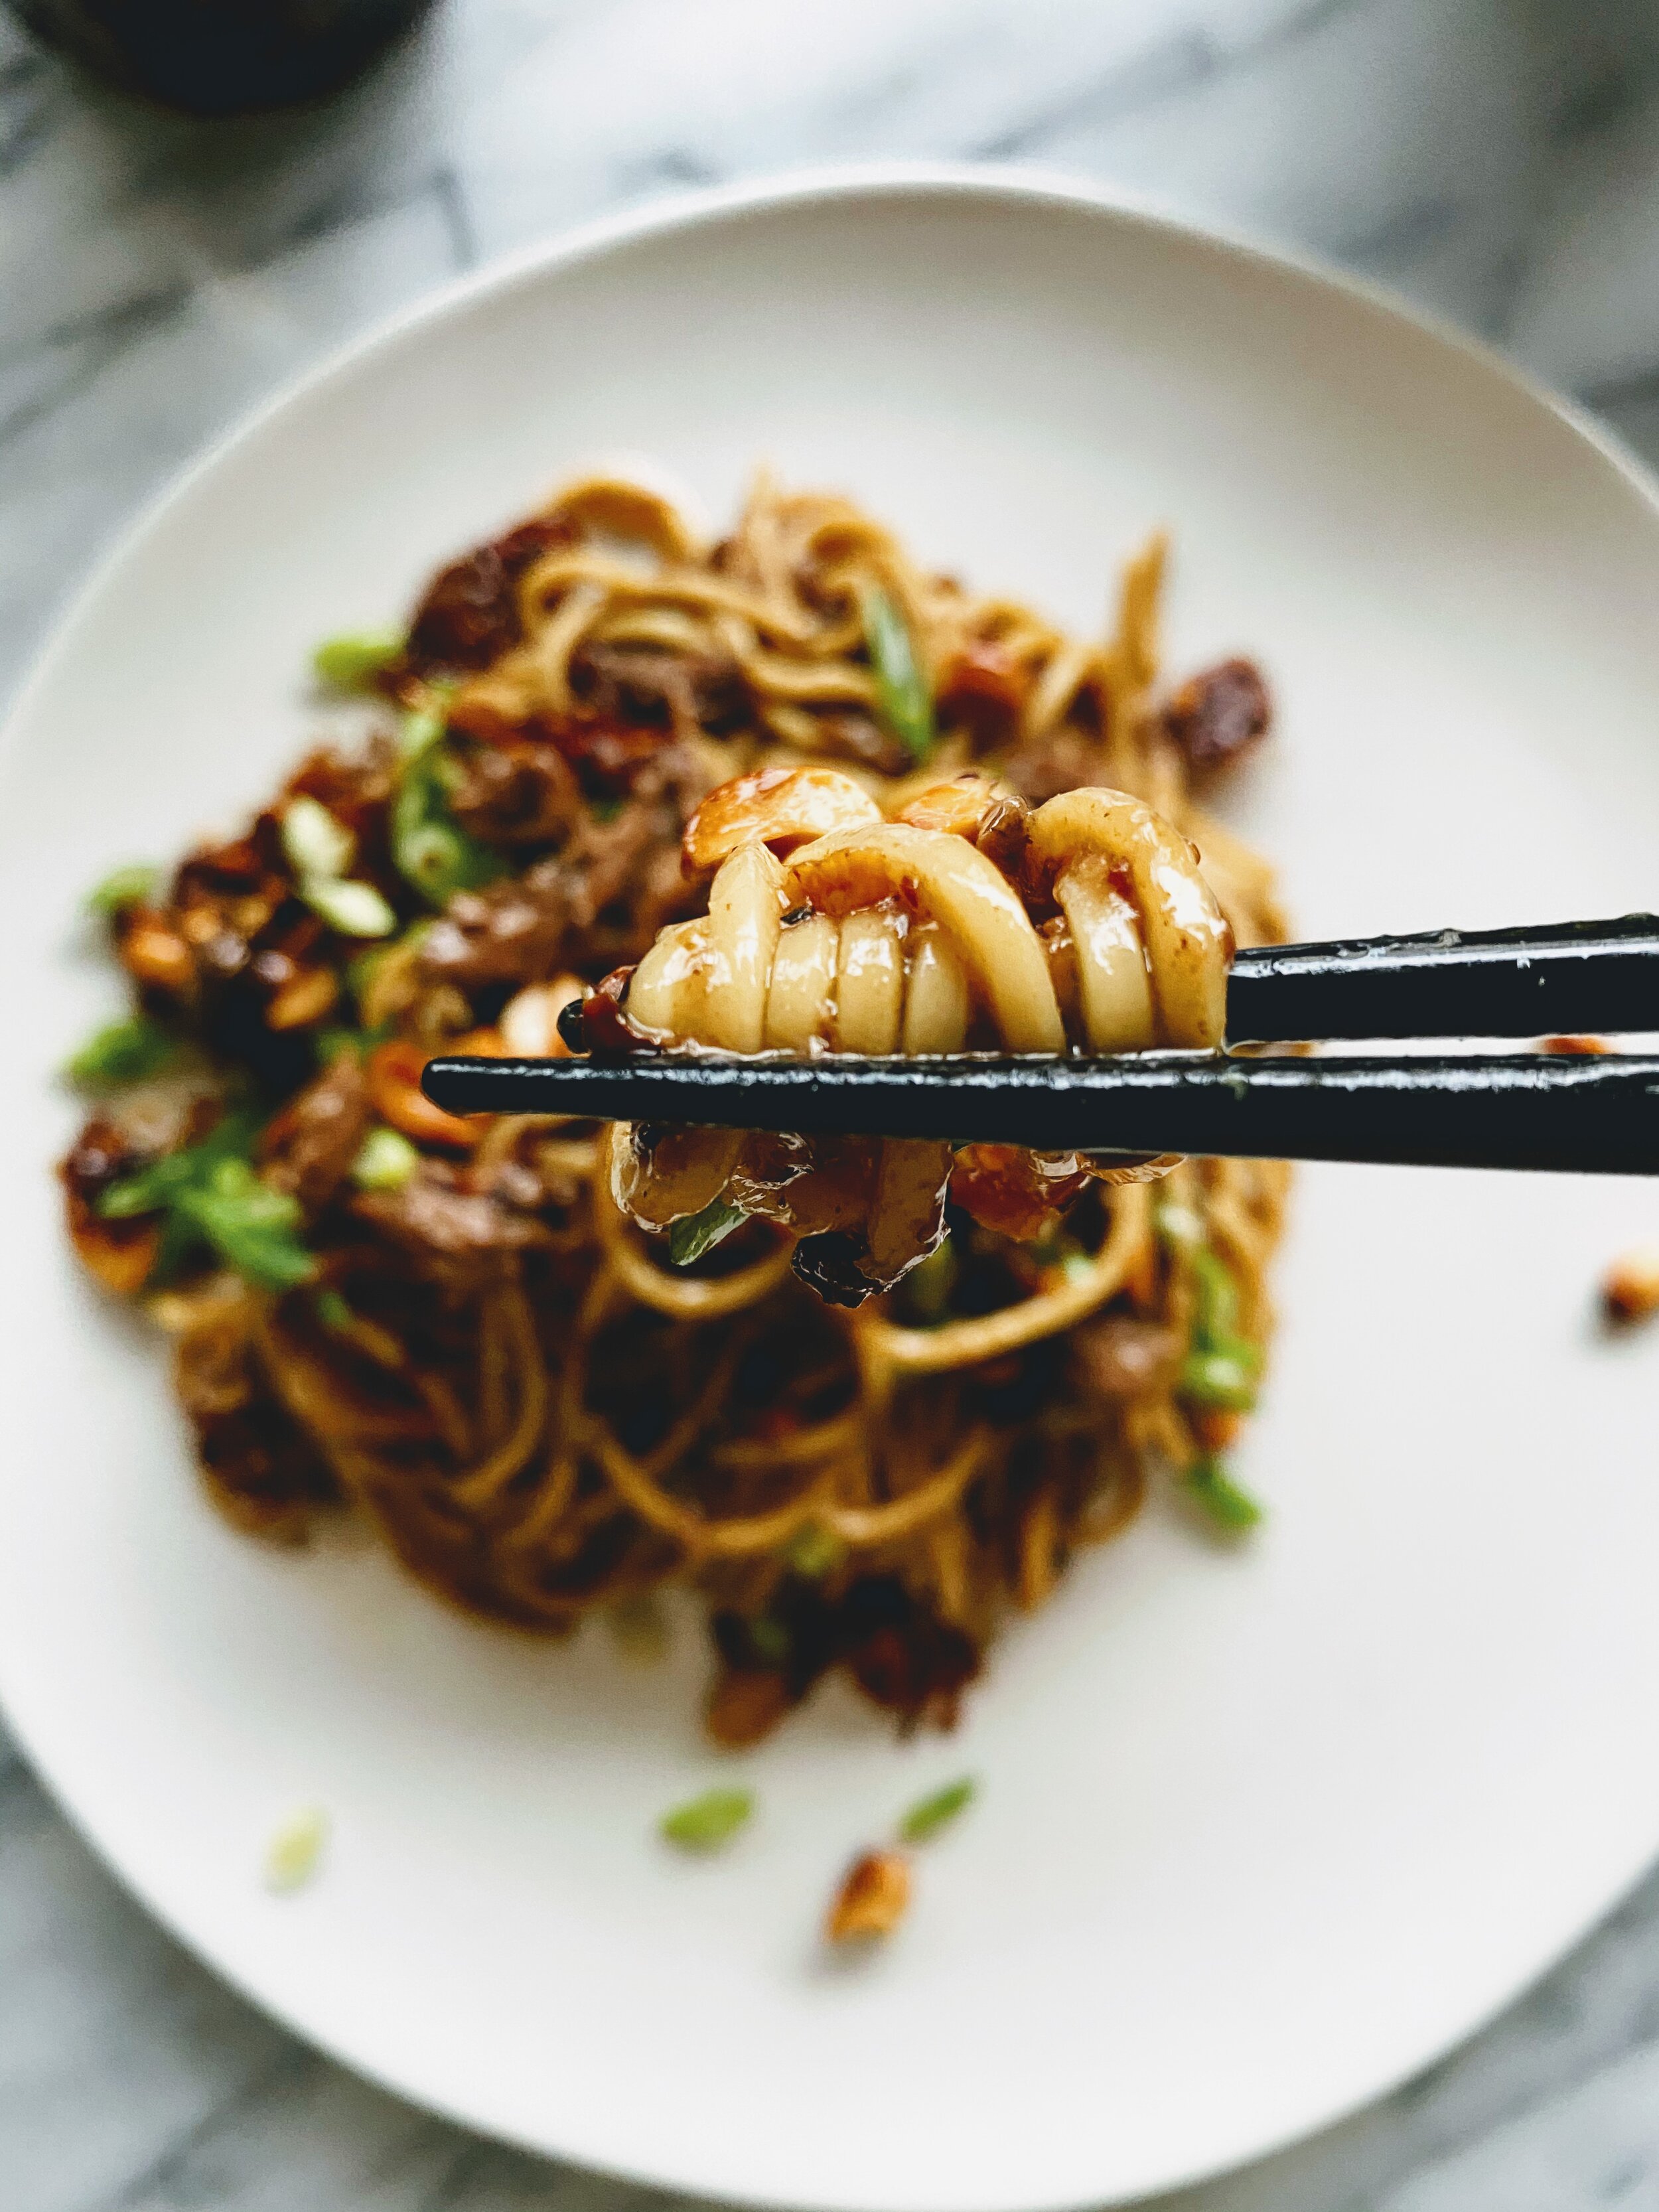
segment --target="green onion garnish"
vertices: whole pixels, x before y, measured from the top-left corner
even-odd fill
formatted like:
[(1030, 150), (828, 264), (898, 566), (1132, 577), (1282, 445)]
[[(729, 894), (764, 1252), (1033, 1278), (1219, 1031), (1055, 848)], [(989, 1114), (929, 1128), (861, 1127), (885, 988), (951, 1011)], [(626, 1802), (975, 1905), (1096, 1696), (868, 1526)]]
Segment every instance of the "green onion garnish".
[[(441, 908), (458, 890), (475, 889), (502, 872), (499, 856), (459, 828), (450, 814), (436, 746), (447, 726), (441, 714), (410, 716), (404, 732), (408, 757), (392, 805), (390, 827), (392, 857), (400, 873), (434, 905)], [(416, 750), (409, 751), (412, 738), (420, 739)]]
[(89, 1089), (106, 1088), (144, 1080), (169, 1064), (179, 1050), (176, 1039), (148, 1016), (138, 1014), (100, 1029), (70, 1058), (64, 1072), (72, 1082)]
[(785, 1547), (784, 1556), (793, 1572), (808, 1579), (820, 1579), (835, 1570), (846, 1557), (847, 1547), (841, 1539), (817, 1522), (808, 1522), (797, 1531)]
[(163, 1247), (169, 1264), (175, 1264), (204, 1243), (252, 1285), (276, 1292), (313, 1279), (318, 1263), (296, 1235), (302, 1217), (297, 1200), (261, 1182), (248, 1158), (258, 1128), (250, 1116), (236, 1114), (228, 1117), (200, 1143), (161, 1158), (103, 1194), (96, 1211), (107, 1218), (126, 1218), (159, 1212), (167, 1214)]
[(387, 629), (341, 634), (321, 642), (313, 654), (313, 668), (320, 680), (337, 690), (353, 690), (365, 689), (404, 652), (404, 637)]
[(281, 818), (281, 840), (290, 865), (301, 877), (343, 878), (356, 854), (356, 839), (349, 829), (312, 796), (301, 793), (287, 803)]
[(905, 1843), (916, 1844), (927, 1841), (955, 1820), (974, 1799), (978, 1786), (972, 1778), (964, 1777), (921, 1799), (908, 1810), (899, 1823), (899, 1835)]
[(742, 1210), (718, 1198), (697, 1213), (676, 1220), (670, 1231), (669, 1255), (672, 1264), (681, 1268), (693, 1264), (738, 1228), (747, 1218)]
[(1255, 1369), (1259, 1362), (1255, 1347), (1239, 1339), (1228, 1345), (1190, 1350), (1183, 1363), (1179, 1384), (1180, 1395), (1190, 1401), (1210, 1409), (1239, 1413), (1252, 1412), (1256, 1401)]
[(933, 749), (936, 736), (932, 699), (927, 680), (918, 661), (910, 632), (896, 604), (883, 588), (872, 586), (865, 590), (862, 600), (863, 630), (876, 684), (879, 719), (916, 762), (925, 761)]
[(397, 927), (397, 915), (384, 896), (373, 884), (360, 880), (313, 876), (303, 878), (298, 888), (301, 898), (339, 934), (358, 939), (383, 938), (392, 933)]
[(410, 1179), (419, 1164), (420, 1155), (416, 1146), (398, 1131), (383, 1126), (368, 1132), (353, 1163), (350, 1175), (359, 1188), (370, 1191), (386, 1191), (399, 1188)]
[(659, 1822), (659, 1832), (665, 1839), (685, 1850), (704, 1851), (718, 1849), (730, 1841), (750, 1820), (756, 1807), (753, 1793), (743, 1789), (714, 1788), (668, 1812)]
[(185, 1190), (174, 1202), (175, 1210), (202, 1233), (221, 1258), (245, 1279), (258, 1288), (280, 1292), (313, 1279), (318, 1262), (295, 1234), (302, 1217), (298, 1200), (263, 1183), (247, 1160), (232, 1158), (220, 1161), (204, 1184)]
[(145, 864), (133, 864), (113, 871), (88, 894), (86, 903), (88, 911), (97, 917), (113, 921), (129, 908), (149, 902), (160, 884), (159, 871)]
[(1205, 1455), (1194, 1462), (1183, 1478), (1185, 1486), (1219, 1529), (1239, 1533), (1258, 1524), (1265, 1516), (1262, 1505), (1230, 1475), (1221, 1460), (1214, 1455)]
[(340, 1292), (331, 1288), (325, 1288), (316, 1294), (313, 1304), (318, 1320), (325, 1328), (335, 1332), (347, 1331), (353, 1326), (355, 1316), (349, 1303)]

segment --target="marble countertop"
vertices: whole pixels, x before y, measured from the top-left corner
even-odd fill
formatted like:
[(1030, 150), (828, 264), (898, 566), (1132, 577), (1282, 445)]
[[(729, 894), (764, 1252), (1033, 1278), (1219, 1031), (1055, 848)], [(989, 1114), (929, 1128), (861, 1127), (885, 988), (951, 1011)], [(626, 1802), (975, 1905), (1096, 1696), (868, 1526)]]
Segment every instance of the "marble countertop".
[[(1058, 164), (1341, 261), (1480, 331), (1601, 410), (1636, 447), (1659, 461), (1659, 9), (1638, 0), (450, 0), (365, 82), (321, 109), (225, 125), (170, 119), (88, 88), (0, 20), (0, 693), (14, 684), (52, 611), (117, 524), (202, 442), (303, 364), (459, 269), (583, 217), (662, 192), (799, 163), (897, 155)], [(0, 2212), (623, 2212), (650, 2195), (484, 2144), (373, 2090), (287, 2037), (184, 1954), (130, 1902), (64, 1824), (0, 1734)], [(1484, 2035), (1382, 2104), (1287, 2154), (1164, 2204), (1192, 2212), (1569, 2212), (1594, 2206), (1659, 2207), (1659, 1875)]]

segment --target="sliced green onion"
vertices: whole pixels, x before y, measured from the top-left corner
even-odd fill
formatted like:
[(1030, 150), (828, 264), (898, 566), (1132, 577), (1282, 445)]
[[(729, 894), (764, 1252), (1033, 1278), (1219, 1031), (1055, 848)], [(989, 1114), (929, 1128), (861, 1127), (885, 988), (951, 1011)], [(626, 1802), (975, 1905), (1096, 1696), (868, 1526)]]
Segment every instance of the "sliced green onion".
[(617, 818), (622, 811), (624, 802), (620, 796), (598, 798), (590, 803), (589, 811), (594, 821), (602, 825), (607, 825)]
[(86, 902), (88, 912), (100, 918), (113, 921), (129, 908), (149, 902), (160, 884), (159, 871), (146, 864), (134, 864), (113, 871), (88, 894)]
[(139, 1082), (159, 1072), (176, 1057), (179, 1048), (176, 1040), (150, 1018), (142, 1014), (102, 1027), (69, 1060), (64, 1072), (71, 1081), (91, 1090)]
[(936, 737), (932, 698), (903, 616), (890, 595), (877, 586), (866, 589), (862, 604), (863, 630), (875, 679), (879, 719), (918, 763), (925, 760), (933, 750)]
[(231, 1157), (217, 1163), (205, 1182), (183, 1190), (174, 1201), (176, 1210), (197, 1228), (228, 1266), (256, 1287), (279, 1292), (313, 1279), (319, 1263), (296, 1235), (302, 1217), (298, 1200), (264, 1184), (247, 1160)]
[(329, 1836), (330, 1821), (321, 1808), (307, 1808), (284, 1824), (270, 1842), (265, 1856), (264, 1874), (267, 1887), (279, 1894), (289, 1894), (305, 1887), (318, 1872)]
[(782, 1623), (771, 1615), (762, 1613), (749, 1619), (746, 1624), (749, 1642), (757, 1656), (770, 1666), (780, 1667), (788, 1661), (793, 1643), (787, 1630)]
[(1263, 1506), (1230, 1475), (1220, 1458), (1208, 1454), (1195, 1461), (1183, 1479), (1186, 1488), (1220, 1529), (1238, 1533), (1257, 1525), (1264, 1516)]
[(756, 1807), (753, 1793), (743, 1789), (714, 1788), (668, 1812), (659, 1822), (659, 1832), (665, 1839), (687, 1850), (701, 1851), (716, 1850), (729, 1842), (750, 1820)]
[(386, 1191), (402, 1187), (416, 1171), (421, 1158), (417, 1149), (406, 1137), (391, 1127), (382, 1127), (368, 1132), (350, 1168), (353, 1180), (360, 1188), (370, 1191)]
[(444, 736), (449, 726), (447, 708), (442, 707), (416, 709), (405, 715), (398, 732), (400, 749), (406, 763), (411, 764), (423, 757)]
[(462, 830), (450, 817), (436, 760), (417, 757), (407, 765), (393, 802), (390, 825), (392, 857), (401, 874), (435, 906), (441, 907), (459, 890), (477, 888), (502, 872), (501, 857)]
[(834, 1571), (845, 1559), (848, 1547), (839, 1537), (817, 1522), (808, 1522), (797, 1530), (786, 1547), (784, 1555), (793, 1571), (806, 1578), (818, 1580)]
[(340, 1292), (331, 1288), (325, 1288), (316, 1294), (313, 1303), (318, 1319), (324, 1327), (334, 1332), (348, 1331), (354, 1324), (355, 1316), (349, 1303)]
[(1062, 1279), (1068, 1284), (1077, 1284), (1091, 1279), (1097, 1269), (1096, 1257), (1079, 1249), (1073, 1247), (1063, 1252), (1060, 1263)]
[(672, 1265), (681, 1268), (693, 1264), (738, 1228), (747, 1218), (742, 1210), (718, 1198), (696, 1214), (675, 1221), (670, 1231), (669, 1255)]
[(904, 1814), (899, 1826), (900, 1837), (905, 1843), (916, 1844), (927, 1841), (957, 1818), (974, 1799), (978, 1787), (973, 1778), (963, 1777), (920, 1800)]
[(1256, 1401), (1255, 1370), (1259, 1362), (1253, 1347), (1240, 1341), (1227, 1346), (1191, 1350), (1183, 1363), (1179, 1382), (1179, 1394), (1189, 1401), (1211, 1409), (1245, 1413), (1254, 1409)]
[(165, 1156), (103, 1193), (95, 1210), (105, 1218), (126, 1218), (159, 1211), (172, 1205), (183, 1191), (208, 1179), (222, 1159), (248, 1157), (258, 1125), (251, 1115), (228, 1115), (199, 1143)]
[(313, 671), (322, 682), (342, 690), (362, 690), (401, 655), (405, 643), (402, 635), (391, 630), (369, 630), (341, 634), (325, 640), (315, 648), (313, 657)]
[(1193, 1248), (1188, 1256), (1196, 1292), (1195, 1334), (1201, 1344), (1216, 1346), (1237, 1338), (1239, 1297), (1237, 1281), (1231, 1269), (1206, 1243)]
[(301, 878), (336, 878), (344, 876), (355, 855), (356, 840), (352, 832), (314, 798), (302, 793), (289, 800), (281, 817), (281, 836), (284, 852), (291, 866)]
[(355, 879), (339, 880), (312, 876), (302, 880), (298, 890), (304, 902), (339, 934), (357, 939), (378, 939), (390, 934), (397, 927), (397, 915), (380, 892), (372, 884)]

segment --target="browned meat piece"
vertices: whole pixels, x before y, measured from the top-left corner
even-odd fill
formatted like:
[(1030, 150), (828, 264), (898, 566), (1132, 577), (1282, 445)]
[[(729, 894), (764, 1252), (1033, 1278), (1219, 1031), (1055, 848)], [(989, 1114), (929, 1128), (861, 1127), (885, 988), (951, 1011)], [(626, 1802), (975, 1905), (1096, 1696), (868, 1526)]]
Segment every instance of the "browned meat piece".
[(815, 713), (811, 757), (846, 759), (884, 775), (896, 776), (902, 775), (915, 764), (902, 741), (883, 728), (872, 717), (853, 709)]
[(598, 720), (629, 726), (646, 725), (684, 734), (696, 728), (714, 735), (728, 734), (750, 720), (751, 704), (746, 683), (736, 662), (712, 655), (672, 652), (652, 647), (586, 643), (573, 655), (569, 672), (573, 690)]
[(980, 750), (1000, 750), (1012, 744), (1020, 714), (1031, 687), (1031, 675), (996, 643), (984, 640), (967, 647), (945, 670), (936, 700), (936, 716), (941, 729), (965, 728)]
[(1272, 702), (1263, 678), (1252, 661), (1237, 657), (1197, 674), (1180, 687), (1165, 708), (1163, 719), (1166, 733), (1182, 752), (1192, 776), (1200, 781), (1232, 764), (1265, 736), (1272, 722)]
[(551, 972), (570, 920), (564, 859), (561, 856), (539, 861), (519, 878), (505, 878), (480, 890), (457, 894), (428, 933), (420, 948), (420, 965), (428, 975), (469, 989), (492, 983), (518, 983), (542, 979)]
[(105, 1219), (97, 1212), (98, 1202), (108, 1190), (146, 1165), (148, 1156), (138, 1151), (112, 1120), (100, 1115), (87, 1122), (58, 1172), (64, 1188), (69, 1231), (79, 1260), (104, 1287), (117, 1295), (131, 1296), (143, 1287), (155, 1261), (161, 1231), (152, 1218)]
[[(428, 933), (421, 947), (421, 966), (428, 975), (470, 989), (483, 984), (540, 981), (555, 972), (567, 932), (587, 933), (606, 908), (642, 884), (658, 888), (662, 897), (679, 895), (677, 853), (662, 860), (663, 839), (678, 835), (678, 814), (668, 815), (663, 805), (640, 799), (627, 805), (609, 823), (586, 817), (560, 854), (536, 864), (520, 878), (507, 878), (477, 892), (459, 894)], [(647, 949), (662, 917), (662, 907), (647, 902), (637, 922), (638, 953)]]
[(288, 782), (287, 794), (303, 794), (315, 799), (362, 842), (369, 844), (383, 831), (385, 813), (395, 790), (400, 763), (396, 743), (381, 732), (371, 737), (360, 751), (349, 756), (328, 747), (310, 753)]
[(371, 1105), (363, 1068), (355, 1052), (344, 1052), (277, 1115), (264, 1132), (260, 1152), (265, 1180), (274, 1188), (297, 1198), (309, 1214), (318, 1212), (332, 1198), (347, 1176), (370, 1126)]
[(463, 828), (486, 842), (509, 846), (552, 843), (562, 835), (583, 805), (575, 776), (560, 748), (545, 739), (513, 738), (462, 750), (459, 780), (449, 795), (452, 811)]
[(252, 1335), (252, 1302), (244, 1296), (211, 1301), (179, 1339), (175, 1353), (175, 1385), (195, 1431), (204, 1476), (215, 1501), (233, 1523), (252, 1534), (287, 1542), (303, 1541), (313, 1511), (338, 1499), (337, 1486), (327, 1465), (289, 1415), (259, 1368)]
[(574, 543), (576, 532), (568, 522), (537, 518), (517, 526), (498, 539), (484, 544), (440, 572), (429, 586), (411, 621), (405, 659), (406, 673), (426, 679), (448, 670), (484, 669), (520, 641), (522, 635), (515, 586), (523, 574), (547, 552)]
[(440, 1161), (424, 1158), (406, 1182), (392, 1191), (360, 1194), (352, 1200), (352, 1212), (379, 1231), (405, 1254), (422, 1275), (459, 1296), (486, 1287), (510, 1268), (517, 1253), (550, 1243), (549, 1232), (541, 1220), (506, 1203), (499, 1193), (481, 1193), (471, 1188), (465, 1171)]
[(1034, 808), (1066, 791), (1101, 781), (1101, 750), (1097, 738), (1074, 726), (1066, 725), (1010, 754), (1001, 768), (1005, 780)]
[(1108, 1315), (1084, 1323), (1073, 1335), (1070, 1347), (1073, 1370), (1084, 1389), (1101, 1400), (1118, 1400), (1137, 1395), (1170, 1378), (1179, 1363), (1182, 1346), (1178, 1332), (1167, 1326), (1127, 1315)]

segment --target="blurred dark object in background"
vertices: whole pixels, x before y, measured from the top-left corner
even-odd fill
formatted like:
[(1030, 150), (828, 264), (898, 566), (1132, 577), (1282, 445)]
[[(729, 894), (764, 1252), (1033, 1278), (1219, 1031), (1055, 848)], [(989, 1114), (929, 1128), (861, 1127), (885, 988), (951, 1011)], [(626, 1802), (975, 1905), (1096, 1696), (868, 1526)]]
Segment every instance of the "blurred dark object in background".
[(323, 94), (341, 86), (425, 13), (432, 0), (9, 0), (13, 11), (33, 33), (122, 88), (199, 116), (226, 116), (276, 107)]

